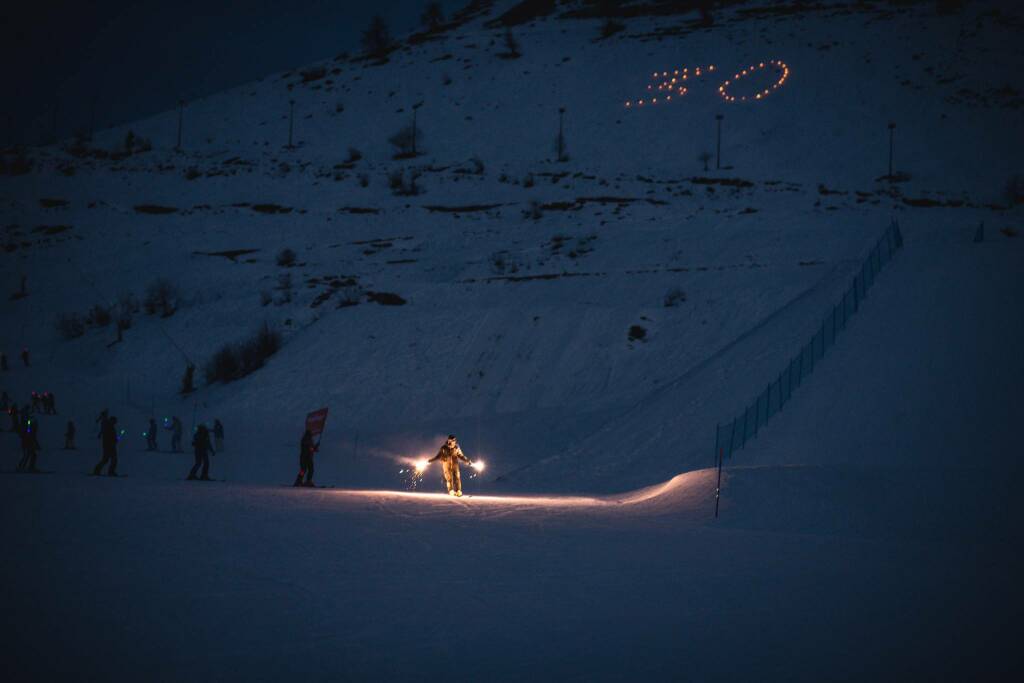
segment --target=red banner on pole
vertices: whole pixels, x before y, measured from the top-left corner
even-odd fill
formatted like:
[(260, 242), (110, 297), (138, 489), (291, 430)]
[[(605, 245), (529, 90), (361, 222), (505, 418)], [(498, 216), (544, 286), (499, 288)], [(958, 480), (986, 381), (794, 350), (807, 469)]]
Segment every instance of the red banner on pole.
[(306, 418), (305, 427), (313, 436), (318, 436), (323, 433), (328, 411), (326, 407), (319, 410), (309, 413)]

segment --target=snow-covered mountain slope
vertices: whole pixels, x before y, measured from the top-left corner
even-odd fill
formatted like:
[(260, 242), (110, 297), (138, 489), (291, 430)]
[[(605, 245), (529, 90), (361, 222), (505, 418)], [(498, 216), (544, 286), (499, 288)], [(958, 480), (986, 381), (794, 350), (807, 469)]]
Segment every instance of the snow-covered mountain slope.
[[(109, 406), (127, 427), (128, 468), (149, 416), (225, 422), (233, 479), (267, 482), (289, 477), (304, 413), (327, 404), (332, 409), (320, 459), (321, 476), (359, 486), (400, 487), (403, 460), (430, 451), (450, 431), (508, 487), (620, 491), (710, 464), (715, 422), (729, 418), (800, 345), (894, 215), (908, 236), (908, 246), (880, 278), (878, 293), (787, 413), (739, 457), (782, 463), (854, 462), (885, 444), (917, 463), (939, 434), (919, 440), (932, 418), (965, 417), (943, 458), (955, 461), (983, 426), (992, 450), (1003, 450), (1009, 433), (1006, 396), (989, 390), (993, 367), (1016, 382), (1021, 319), (1009, 308), (1019, 290), (1021, 209), (1002, 190), (1019, 165), (1021, 16), (999, 3), (972, 3), (958, 13), (936, 14), (934, 3), (824, 4), (782, 13), (743, 4), (716, 12), (712, 27), (700, 27), (696, 13), (635, 12), (612, 37), (598, 40), (603, 18), (578, 19), (573, 2), (511, 28), (522, 56), (510, 59), (500, 16), (516, 3), (474, 3), (451, 29), (408, 41), (384, 61), (337, 58), (186, 104), (181, 152), (175, 151), (178, 111), (97, 134), (92, 143), (29, 150), (30, 173), (2, 177), (3, 287), (14, 293), (25, 274), (29, 296), (1, 301), (2, 345), (12, 365), (2, 388), (23, 401), (31, 390), (55, 391), (61, 415), (42, 422), (44, 446), (56, 446), (66, 417), (77, 420), (83, 442), (99, 409)], [(112, 305), (126, 292), (141, 297), (156, 276), (176, 283), (181, 304), (170, 318), (138, 313), (119, 344), (110, 325), (66, 341), (54, 331), (57, 316)], [(257, 372), (228, 384), (202, 382), (202, 368), (223, 344), (240, 340), (265, 321), (284, 333), (284, 347)], [(785, 84), (762, 101), (728, 103), (717, 94), (720, 81), (771, 58), (791, 69)], [(652, 72), (712, 65), (675, 102), (626, 108), (625, 101), (645, 96)], [(419, 105), (419, 156), (398, 160), (389, 141)], [(200, 365), (199, 391), (182, 399), (177, 390), (188, 359)], [(769, 69), (732, 82), (731, 94), (770, 86)], [(889, 121), (895, 122), (895, 181), (887, 181)], [(554, 147), (562, 106), (568, 160), (558, 161)], [(180, 462), (138, 459), (136, 467), (170, 473)], [(129, 130), (153, 149), (119, 154)], [(934, 376), (955, 375), (961, 390), (936, 393)], [(867, 423), (876, 429), (868, 446), (836, 435), (863, 432)], [(716, 113), (722, 120), (721, 169), (715, 170)], [(965, 316), (1000, 336), (966, 334)], [(978, 221), (988, 224), (986, 244), (969, 243)], [(283, 248), (297, 252), (294, 265), (276, 265)], [(15, 357), (24, 345), (34, 354), (30, 370)], [(294, 101), (293, 149), (288, 143), (289, 101)], [(708, 172), (697, 156), (712, 153)]]

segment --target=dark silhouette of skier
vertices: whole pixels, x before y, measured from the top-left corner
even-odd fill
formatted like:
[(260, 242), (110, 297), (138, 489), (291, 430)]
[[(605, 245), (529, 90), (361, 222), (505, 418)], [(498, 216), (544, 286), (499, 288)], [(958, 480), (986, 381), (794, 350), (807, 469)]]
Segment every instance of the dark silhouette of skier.
[(300, 469), (293, 486), (302, 486), (313, 487), (314, 463), (314, 454), (319, 449), (319, 444), (314, 444), (312, 434), (309, 429), (305, 430), (300, 443)]
[(178, 417), (174, 416), (171, 425), (172, 435), (171, 448), (172, 452), (182, 452), (181, 446), (182, 430), (183, 429), (182, 424)]
[(40, 397), (37, 392), (33, 391), (31, 394), (31, 406), (33, 414), (40, 411)]
[(36, 465), (37, 454), (41, 447), (38, 440), (38, 426), (36, 420), (29, 416), (25, 416), (22, 423), (20, 432), (22, 451), (22, 458), (17, 467), (18, 471), (38, 472)]
[(55, 415), (57, 414), (55, 403), (55, 395), (51, 392), (43, 392), (43, 403), (46, 414)]
[(209, 481), (209, 454), (216, 454), (210, 442), (210, 432), (204, 424), (200, 424), (193, 438), (192, 444), (194, 448), (195, 462), (186, 480), (197, 480), (196, 473), (202, 465), (202, 473), (199, 479)]
[(149, 423), (146, 434), (147, 440), (147, 451), (158, 451), (157, 436), (157, 427), (155, 419), (151, 417)]
[(224, 452), (224, 429), (222, 424), (219, 419), (215, 419), (212, 432), (213, 432), (217, 452)]
[(97, 425), (97, 431), (96, 438), (98, 439), (102, 438), (102, 434), (103, 426), (107, 420), (108, 414), (108, 409), (104, 408), (95, 420), (95, 424)]
[(76, 429), (74, 422), (69, 420), (66, 427), (65, 435), (65, 441), (64, 450), (75, 450), (75, 445), (74, 441), (75, 437)]
[(24, 347), (21, 353), (21, 357), (23, 361), (24, 367), (30, 367), (30, 356), (28, 348)]
[(471, 461), (465, 456), (458, 444), (455, 435), (449, 435), (439, 451), (429, 462), (441, 460), (445, 484), (449, 494), (458, 497), (462, 496), (461, 479), (459, 465), (460, 460), (472, 466)]
[(107, 474), (110, 476), (117, 476), (118, 443), (117, 426), (117, 420), (116, 416), (110, 416), (105, 419), (101, 428), (102, 454), (103, 453), (101, 461), (96, 465), (93, 471), (93, 475), (100, 475), (104, 464), (110, 463)]

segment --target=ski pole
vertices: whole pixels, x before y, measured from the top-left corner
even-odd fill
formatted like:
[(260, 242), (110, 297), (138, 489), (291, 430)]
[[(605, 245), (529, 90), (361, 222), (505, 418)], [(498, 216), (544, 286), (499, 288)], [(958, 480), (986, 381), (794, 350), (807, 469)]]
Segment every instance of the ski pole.
[(715, 517), (717, 519), (719, 515), (719, 504), (721, 485), (722, 462), (724, 453), (723, 454), (724, 449), (719, 449), (718, 472), (718, 479), (716, 488)]

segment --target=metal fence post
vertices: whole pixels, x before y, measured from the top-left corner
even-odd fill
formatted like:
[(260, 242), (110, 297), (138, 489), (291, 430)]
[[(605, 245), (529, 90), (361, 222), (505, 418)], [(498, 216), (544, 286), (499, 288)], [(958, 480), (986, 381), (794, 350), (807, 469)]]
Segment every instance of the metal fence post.
[(716, 422), (716, 435), (715, 452), (717, 453), (719, 452), (720, 430), (720, 424)]
[(716, 488), (715, 509), (715, 517), (718, 518), (719, 514), (719, 505), (721, 486), (721, 478), (723, 454), (720, 449), (718, 452), (718, 476)]

